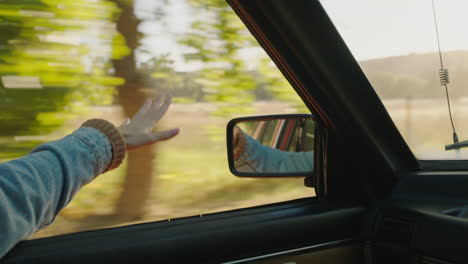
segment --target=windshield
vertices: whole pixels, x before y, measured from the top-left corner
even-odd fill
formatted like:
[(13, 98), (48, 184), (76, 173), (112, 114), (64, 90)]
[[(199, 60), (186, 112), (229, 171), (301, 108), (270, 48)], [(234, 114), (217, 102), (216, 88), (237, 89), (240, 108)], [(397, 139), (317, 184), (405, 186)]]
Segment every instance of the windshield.
[[(468, 25), (468, 2), (464, 1), (419, 0), (409, 1), (400, 0), (388, 1), (357, 0), (353, 1), (330, 0), (321, 0), (322, 4), (382, 101), (406, 142), (418, 159), (427, 160), (454, 159), (468, 159), (468, 148), (445, 151), (446, 145), (454, 144), (453, 129), (454, 127), (460, 142), (468, 139), (468, 60), (468, 35), (464, 31), (464, 25)], [(448, 69), (449, 83), (440, 80), (438, 71), (442, 68), (441, 61), (444, 69)], [(449, 112), (447, 91), (449, 96), (453, 126)], [(438, 36), (440, 43), (440, 54), (438, 43)]]

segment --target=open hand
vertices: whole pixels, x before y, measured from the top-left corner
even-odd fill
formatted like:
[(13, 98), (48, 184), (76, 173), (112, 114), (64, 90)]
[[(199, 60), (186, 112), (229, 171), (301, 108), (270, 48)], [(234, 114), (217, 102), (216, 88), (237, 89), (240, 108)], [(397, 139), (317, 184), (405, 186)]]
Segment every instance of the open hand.
[(118, 129), (126, 140), (127, 150), (132, 150), (143, 146), (170, 139), (180, 133), (178, 128), (165, 131), (155, 132), (151, 132), (156, 123), (161, 119), (168, 109), (170, 105), (172, 96), (168, 95), (165, 96), (160, 96), (155, 101), (148, 99), (133, 117), (132, 119), (127, 119)]

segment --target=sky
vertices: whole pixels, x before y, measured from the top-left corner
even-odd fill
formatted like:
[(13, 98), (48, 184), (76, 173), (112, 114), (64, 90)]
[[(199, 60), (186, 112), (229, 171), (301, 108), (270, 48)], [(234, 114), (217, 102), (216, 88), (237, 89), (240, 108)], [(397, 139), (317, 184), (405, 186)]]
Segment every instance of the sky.
[[(437, 51), (437, 43), (432, 5), (432, 0), (394, 0), (390, 1), (376, 0), (355, 0), (351, 1), (333, 0), (322, 0), (321, 2), (356, 58), (360, 60), (375, 58)], [(468, 34), (466, 34), (465, 27), (468, 23), (468, 2), (461, 0), (434, 0), (435, 5), (442, 51), (468, 49)]]
[[(431, 0), (354, 0), (350, 1), (338, 0), (321, 0), (322, 4), (358, 61), (362, 60), (415, 53), (421, 53), (437, 51), (437, 44)], [(136, 0), (135, 5), (137, 16), (146, 20), (139, 29), (147, 36), (142, 40), (143, 47), (152, 54), (140, 54), (139, 60), (144, 61), (154, 55), (166, 53), (171, 53), (174, 60), (176, 69), (182, 71), (192, 71), (197, 69), (201, 66), (196, 63), (188, 63), (183, 60), (182, 55), (188, 49), (177, 44), (177, 38), (188, 32), (191, 24), (199, 15), (192, 10), (185, 0), (169, 0), (166, 10), (167, 16), (164, 24), (160, 21), (152, 21), (152, 12), (159, 1), (149, 0)], [(465, 32), (465, 25), (468, 25), (468, 1), (458, 0), (435, 0), (442, 51), (468, 49), (468, 36)], [(251, 54), (244, 54), (247, 58)]]
[(189, 63), (185, 62), (182, 56), (187, 51), (187, 47), (182, 46), (177, 43), (178, 38), (190, 31), (191, 23), (197, 18), (197, 14), (190, 7), (185, 0), (166, 0), (170, 2), (165, 9), (167, 13), (163, 21), (155, 21), (153, 12), (156, 8), (158, 4), (164, 0), (135, 0), (135, 12), (137, 16), (144, 20), (139, 29), (145, 35), (141, 43), (144, 49), (150, 52), (150, 54), (140, 54), (138, 58), (139, 62), (150, 59), (152, 55), (159, 55), (167, 53), (172, 54), (172, 58), (175, 62), (175, 68), (180, 71), (192, 71), (196, 70), (201, 66), (197, 63)]
[[(358, 61), (376, 58), (438, 51), (437, 41), (432, 4), (432, 0), (354, 0), (350, 1), (332, 0), (321, 0), (322, 4), (355, 57)], [(430, 109), (415, 105), (405, 111), (396, 101), (387, 100), (384, 104), (400, 130), (418, 159), (467, 159), (467, 152), (448, 152), (444, 150), (444, 145), (452, 142), (451, 135), (451, 129), (445, 100), (432, 100)], [(465, 28), (468, 23), (468, 2), (460, 0), (434, 0), (442, 52), (454, 50), (468, 50), (468, 35)], [(452, 101), (456, 127), (461, 141), (467, 139), (467, 134), (463, 130), (464, 126), (456, 124), (463, 124), (465, 115), (461, 101)]]

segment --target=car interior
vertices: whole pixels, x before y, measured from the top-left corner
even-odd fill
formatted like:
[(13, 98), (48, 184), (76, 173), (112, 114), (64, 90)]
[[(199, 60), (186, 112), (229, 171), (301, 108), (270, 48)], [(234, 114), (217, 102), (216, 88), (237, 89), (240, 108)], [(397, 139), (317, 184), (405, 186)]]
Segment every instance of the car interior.
[(399, 131), (376, 92), (320, 2), (316, 0), (282, 1), (267, 0), (227, 0), (232, 7), (291, 84), (310, 110), (315, 121), (314, 173), (305, 178), (304, 184), (315, 188), (317, 197), (303, 199), (219, 213), (77, 233), (24, 241), (19, 244), (0, 261), (2, 263), (230, 263), (294, 264), (311, 263), (349, 264), (354, 263), (414, 263), (429, 264), (468, 263), (468, 252), (464, 250), (468, 242), (468, 163), (462, 160), (446, 161), (422, 161), (417, 159)]

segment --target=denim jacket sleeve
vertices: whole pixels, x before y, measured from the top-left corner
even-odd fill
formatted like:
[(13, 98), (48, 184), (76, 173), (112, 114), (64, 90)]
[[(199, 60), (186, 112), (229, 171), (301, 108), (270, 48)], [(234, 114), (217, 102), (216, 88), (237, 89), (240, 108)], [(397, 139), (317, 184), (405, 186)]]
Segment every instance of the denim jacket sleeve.
[(41, 145), (32, 150), (30, 154), (15, 160), (0, 164), (0, 259), (18, 242), (26, 238), (38, 230), (50, 224), (61, 209), (65, 207), (82, 186), (90, 182), (98, 175), (106, 170), (112, 159), (112, 147), (108, 138), (93, 127), (82, 127), (64, 138)]
[(305, 172), (313, 170), (313, 165), (314, 155), (313, 151), (301, 152), (291, 152), (283, 151), (266, 146), (244, 133), (243, 135), (246, 139), (246, 148), (244, 152), (235, 162), (235, 166), (240, 172), (263, 173), (276, 173), (299, 172)]

